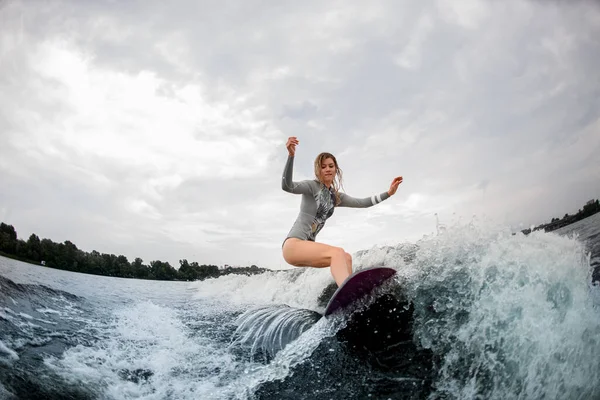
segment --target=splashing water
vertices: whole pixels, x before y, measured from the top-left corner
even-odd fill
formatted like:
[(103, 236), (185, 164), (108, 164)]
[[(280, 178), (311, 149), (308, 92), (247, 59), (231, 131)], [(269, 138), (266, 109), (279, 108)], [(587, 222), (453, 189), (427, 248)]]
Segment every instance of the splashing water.
[(340, 316), (328, 318), (322, 318), (319, 320), (300, 336), (280, 351), (270, 363), (256, 368), (248, 373), (245, 378), (238, 383), (239, 390), (235, 397), (240, 400), (253, 398), (256, 391), (262, 383), (282, 380), (289, 377), (294, 367), (308, 360), (313, 353), (325, 338), (333, 337), (344, 325), (344, 319)]
[(423, 347), (432, 349), (440, 358), (436, 387), (436, 396), (455, 398), (554, 398), (587, 399), (600, 397), (600, 360), (597, 356), (600, 352), (600, 316), (593, 300), (597, 287), (591, 286), (589, 257), (585, 256), (582, 244), (575, 240), (552, 234), (536, 232), (526, 237), (521, 234), (514, 235), (501, 231), (486, 231), (477, 225), (449, 229), (442, 235), (422, 241), (414, 263), (404, 285), (415, 306), (415, 338)]
[(322, 315), (309, 310), (292, 308), (285, 305), (279, 306), (267, 306), (249, 310), (244, 313), (236, 320), (237, 328), (234, 334), (233, 346), (238, 345), (251, 348), (249, 351), (252, 357), (262, 355), (268, 360), (287, 345), (295, 340), (319, 320)]
[[(362, 319), (385, 319), (396, 333), (403, 326), (397, 337), (375, 329), (368, 323), (353, 331), (357, 319), (345, 313), (329, 318), (318, 318), (324, 307), (320, 299), (333, 281), (328, 270), (302, 268), (253, 276), (229, 276), (192, 283), (178, 282), (160, 283), (92, 277), (1, 260), (0, 299), (0, 397), (16, 398), (25, 393), (37, 393), (63, 399), (65, 392), (74, 398), (203, 399), (341, 399), (354, 398), (506, 399), (589, 399), (600, 398), (600, 287), (590, 284), (591, 259), (580, 239), (538, 232), (525, 236), (475, 221), (467, 225), (447, 224), (445, 230), (412, 244), (373, 248), (353, 254), (356, 270), (379, 265), (397, 269), (397, 286), (387, 293), (402, 299), (402, 305), (365, 301), (366, 312)], [(99, 279), (122, 295), (116, 298), (93, 284)], [(362, 343), (369, 340), (378, 344), (376, 351), (360, 351)], [(597, 229), (583, 221), (593, 232), (587, 236), (594, 248)]]

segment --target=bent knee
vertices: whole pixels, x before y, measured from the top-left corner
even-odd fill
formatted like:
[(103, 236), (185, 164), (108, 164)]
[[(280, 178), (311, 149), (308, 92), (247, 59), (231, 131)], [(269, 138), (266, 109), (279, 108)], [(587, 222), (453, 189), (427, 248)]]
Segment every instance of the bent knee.
[(345, 257), (347, 262), (352, 263), (352, 258), (351, 254), (350, 254), (346, 252), (345, 253)]
[(288, 247), (290, 246), (286, 246), (287, 242), (287, 239), (284, 243), (282, 250), (282, 255), (284, 259), (287, 263), (291, 265), (295, 265), (295, 261), (296, 261), (293, 255), (293, 251)]
[(293, 252), (289, 251), (290, 250), (286, 251), (284, 248), (283, 254), (282, 254), (285, 261), (289, 264), (293, 266), (300, 266), (299, 260), (294, 256)]
[(339, 247), (333, 247), (331, 253), (331, 258), (345, 258), (347, 253), (345, 252), (343, 248)]

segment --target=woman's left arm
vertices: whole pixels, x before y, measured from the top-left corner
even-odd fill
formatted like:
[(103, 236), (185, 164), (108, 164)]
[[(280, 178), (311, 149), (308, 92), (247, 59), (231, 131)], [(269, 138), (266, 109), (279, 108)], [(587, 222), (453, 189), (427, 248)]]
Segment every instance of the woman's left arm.
[(389, 190), (380, 194), (365, 198), (360, 199), (354, 198), (344, 193), (340, 193), (340, 202), (339, 207), (365, 208), (373, 206), (385, 200), (396, 193), (398, 186), (402, 183), (403, 179), (402, 177), (398, 177), (393, 180)]

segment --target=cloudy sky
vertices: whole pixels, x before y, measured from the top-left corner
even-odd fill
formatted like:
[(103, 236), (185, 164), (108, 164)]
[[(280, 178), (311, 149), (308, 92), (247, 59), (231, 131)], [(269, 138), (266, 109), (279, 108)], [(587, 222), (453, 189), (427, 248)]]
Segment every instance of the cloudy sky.
[(435, 213), (442, 222), (478, 215), (518, 229), (578, 210), (587, 200), (600, 197), (600, 4), (590, 1), (499, 1), (449, 0), (352, 2), (348, 1), (161, 1), (157, 0), (33, 1), (2, 0), (0, 6), (0, 220), (13, 225), (24, 240), (32, 233), (57, 241), (72, 240), (79, 248), (177, 264), (179, 259), (209, 263), (287, 268), (279, 249), (297, 214), (301, 197), (282, 192), (280, 184), (287, 136), (299, 137), (294, 180), (312, 179), (312, 161), (321, 150), (335, 153), (344, 172), (346, 193), (361, 198), (387, 190), (393, 177), (401, 174), (405, 180), (394, 197), (369, 210), (338, 209), (318, 238), (352, 252), (378, 245), (412, 242), (435, 231)]

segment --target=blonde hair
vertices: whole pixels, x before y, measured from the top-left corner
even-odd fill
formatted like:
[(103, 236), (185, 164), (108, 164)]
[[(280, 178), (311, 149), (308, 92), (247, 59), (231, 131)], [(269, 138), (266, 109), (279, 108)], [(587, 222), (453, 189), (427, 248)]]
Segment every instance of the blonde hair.
[(320, 172), (321, 172), (321, 166), (324, 161), (329, 158), (333, 160), (336, 170), (335, 176), (332, 184), (334, 191), (336, 199), (336, 205), (339, 205), (341, 200), (340, 199), (339, 191), (343, 189), (343, 181), (342, 183), (343, 173), (339, 167), (336, 158), (331, 153), (323, 152), (318, 155), (315, 160), (314, 165), (314, 170), (316, 178), (322, 183), (323, 183)]

